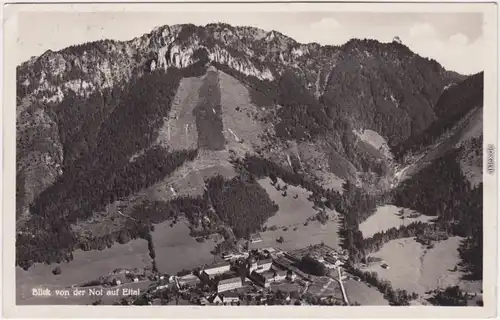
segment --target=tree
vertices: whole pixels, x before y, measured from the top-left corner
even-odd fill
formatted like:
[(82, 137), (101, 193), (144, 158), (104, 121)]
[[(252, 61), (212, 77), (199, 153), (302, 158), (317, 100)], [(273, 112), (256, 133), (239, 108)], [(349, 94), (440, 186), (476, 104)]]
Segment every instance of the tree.
[(52, 272), (54, 275), (58, 275), (62, 273), (62, 271), (60, 267), (59, 266), (55, 268), (54, 268)]

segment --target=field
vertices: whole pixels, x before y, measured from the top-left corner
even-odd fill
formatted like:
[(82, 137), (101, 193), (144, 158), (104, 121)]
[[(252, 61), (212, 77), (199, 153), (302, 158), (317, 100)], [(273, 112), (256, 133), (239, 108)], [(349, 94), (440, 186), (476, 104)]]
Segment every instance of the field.
[[(112, 247), (101, 251), (96, 250), (90, 251), (85, 251), (77, 250), (73, 252), (74, 259), (68, 263), (63, 263), (50, 265), (42, 264), (36, 264), (26, 271), (16, 267), (16, 291), (18, 303), (36, 303), (37, 298), (33, 298), (31, 294), (32, 288), (45, 288), (58, 289), (68, 287), (72, 285), (80, 285), (88, 281), (96, 279), (101, 276), (104, 276), (118, 268), (143, 268), (151, 265), (151, 261), (148, 250), (147, 241), (141, 239), (133, 240), (126, 244), (116, 244)], [(62, 273), (59, 275), (53, 275), (52, 270), (57, 266), (61, 267)]]
[(203, 83), (199, 90), (198, 102), (192, 113), (196, 116), (196, 129), (198, 133), (198, 147), (211, 150), (222, 150), (225, 146), (225, 139), (223, 133), (223, 125), (221, 117), (221, 108), (220, 103), (221, 98), (217, 72), (213, 70), (209, 70), (203, 78)]
[[(271, 181), (269, 178), (259, 179), (258, 183), (266, 190), (270, 197), (279, 207), (279, 211), (267, 221), (265, 225), (269, 227), (274, 225), (278, 227), (302, 225), (307, 219), (314, 216), (317, 212), (317, 210), (313, 209), (314, 204), (307, 199), (312, 193), (303, 188), (290, 185), (287, 185), (287, 197), (282, 196), (282, 191), (278, 191), (275, 186), (271, 185)], [(286, 184), (279, 178), (277, 184), (282, 187)], [(298, 198), (294, 200), (294, 196), (298, 196)]]
[(389, 265), (389, 269), (382, 268), (379, 263), (375, 263), (367, 267), (365, 271), (372, 271), (377, 273), (379, 277), (387, 280), (392, 283), (393, 288), (397, 288), (415, 292), (422, 296), (427, 291), (452, 285), (460, 284), (461, 271), (452, 271), (459, 262), (459, 258), (457, 249), (462, 238), (458, 237), (451, 237), (449, 239), (436, 243), (433, 249), (427, 249), (412, 238), (405, 238), (393, 240), (387, 243), (376, 253), (371, 255), (380, 258)]
[[(250, 244), (250, 248), (261, 248), (273, 246), (278, 246), (284, 250), (294, 250), (317, 244), (323, 242), (333, 248), (337, 248), (339, 243), (338, 234), (338, 224), (334, 211), (326, 211), (330, 218), (325, 225), (315, 220), (307, 222), (307, 225), (304, 225), (308, 219), (314, 217), (317, 212), (313, 207), (313, 203), (306, 199), (310, 192), (300, 187), (288, 185), (287, 196), (283, 197), (282, 193), (272, 186), (269, 178), (265, 178), (258, 181), (261, 186), (267, 191), (271, 199), (279, 205), (279, 211), (266, 222), (267, 230), (260, 233), (262, 240), (261, 242)], [(275, 240), (283, 235), (284, 243), (279, 243)], [(285, 183), (282, 180), (278, 179), (278, 184), (284, 187)], [(298, 195), (297, 199), (292, 198), (294, 195)]]
[(307, 292), (320, 297), (324, 297), (333, 296), (340, 301), (344, 301), (343, 300), (342, 292), (339, 283), (335, 280), (329, 277), (317, 277), (310, 285), (307, 290)]
[(155, 249), (157, 266), (159, 271), (171, 274), (175, 274), (183, 269), (191, 269), (206, 264), (211, 264), (214, 260), (214, 256), (209, 252), (215, 248), (216, 243), (210, 239), (202, 243), (199, 243), (189, 235), (188, 223), (185, 219), (181, 219), (172, 227), (169, 226), (170, 222), (164, 222), (155, 226), (155, 230), (152, 234)]
[[(296, 230), (290, 228), (286, 231), (279, 229), (272, 231), (266, 231), (260, 233), (262, 240), (261, 242), (250, 244), (250, 248), (253, 249), (271, 247), (278, 247), (286, 251), (300, 249), (311, 245), (315, 245), (323, 242), (327, 245), (333, 248), (339, 248), (338, 226), (336, 221), (329, 221), (326, 225), (322, 225), (319, 221), (312, 221), (306, 226), (298, 226)], [(282, 235), (284, 240), (281, 244), (276, 241)]]
[(360, 281), (359, 282), (352, 279), (348, 279), (343, 281), (344, 286), (350, 303), (353, 304), (355, 301), (361, 305), (369, 305), (373, 306), (388, 305), (389, 303), (377, 289), (369, 286), (365, 283)]
[[(436, 217), (422, 215), (415, 211), (410, 209), (404, 209), (404, 213), (403, 215), (406, 219), (402, 219), (398, 214), (399, 210), (403, 209), (392, 205), (383, 205), (385, 206), (378, 207), (375, 213), (366, 220), (360, 224), (359, 228), (362, 233), (364, 238), (368, 238), (379, 232), (385, 231), (393, 227), (397, 228), (403, 225), (407, 225), (413, 222), (421, 221), (422, 222), (429, 222)], [(412, 218), (411, 215), (419, 215), (416, 217)]]
[(239, 156), (244, 156), (246, 152), (252, 151), (254, 145), (258, 146), (262, 145), (261, 138), (258, 136), (263, 133), (263, 129), (260, 124), (255, 118), (255, 114), (258, 112), (257, 107), (252, 104), (249, 95), (248, 89), (236, 79), (221, 71), (218, 72), (221, 93), (220, 104), (221, 102), (222, 118), (227, 148), (232, 150)]
[(168, 119), (164, 119), (164, 124), (159, 133), (157, 143), (173, 150), (193, 149), (197, 147), (197, 143), (198, 139), (196, 127), (196, 119), (193, 111), (198, 101), (198, 93), (203, 82), (202, 78), (183, 78), (180, 83), (179, 87), (171, 107)]

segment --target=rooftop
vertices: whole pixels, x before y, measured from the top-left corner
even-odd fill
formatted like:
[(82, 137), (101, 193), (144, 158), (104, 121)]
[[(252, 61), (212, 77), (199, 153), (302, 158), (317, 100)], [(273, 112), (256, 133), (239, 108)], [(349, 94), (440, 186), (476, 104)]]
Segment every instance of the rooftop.
[(265, 279), (270, 280), (268, 279), (273, 279), (275, 277), (274, 272), (266, 272), (262, 274)]
[(237, 297), (238, 297), (238, 299), (240, 294), (238, 292), (234, 291), (229, 291), (222, 294), (225, 297)]
[(258, 265), (262, 265), (270, 263), (272, 263), (272, 259), (263, 259), (265, 260), (260, 260), (258, 261)]
[(286, 276), (287, 274), (287, 270), (277, 269), (276, 272), (277, 276), (278, 275)]
[(205, 267), (204, 270), (206, 270), (222, 267), (226, 266), (230, 266), (230, 263), (228, 262), (225, 261), (211, 265)]
[(233, 277), (235, 278), (231, 278), (222, 280), (219, 281), (218, 285), (228, 284), (242, 282), (240, 277)]

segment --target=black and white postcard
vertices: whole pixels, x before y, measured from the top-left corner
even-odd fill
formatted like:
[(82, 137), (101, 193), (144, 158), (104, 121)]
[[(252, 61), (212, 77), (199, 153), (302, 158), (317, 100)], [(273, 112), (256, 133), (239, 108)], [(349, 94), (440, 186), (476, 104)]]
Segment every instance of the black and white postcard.
[(476, 318), (496, 316), (497, 250), (497, 46), (497, 8), (495, 4), (440, 3), (89, 3), (14, 3), (4, 6), (3, 197), (3, 298), (6, 317), (209, 317), (214, 318), (269, 317), (423, 317)]

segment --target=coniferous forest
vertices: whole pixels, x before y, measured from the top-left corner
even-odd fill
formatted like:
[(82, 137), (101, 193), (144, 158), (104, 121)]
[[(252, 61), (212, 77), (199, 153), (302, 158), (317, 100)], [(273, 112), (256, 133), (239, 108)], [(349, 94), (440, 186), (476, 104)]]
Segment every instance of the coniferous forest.
[[(102, 41), (73, 46), (56, 53), (50, 51), (17, 68), (17, 97), (19, 110), (17, 149), (16, 213), (21, 222), (16, 231), (16, 265), (26, 269), (36, 263), (57, 263), (72, 260), (74, 250), (101, 250), (139, 238), (147, 240), (149, 253), (155, 271), (157, 251), (152, 235), (155, 225), (166, 221), (172, 226), (185, 218), (189, 224), (190, 236), (202, 243), (216, 232), (224, 238), (211, 253), (218, 254), (229, 249), (240, 239), (250, 239), (280, 209), (257, 180), (264, 178), (307, 189), (315, 210), (330, 209), (338, 216), (340, 245), (350, 255), (344, 269), (381, 292), (391, 305), (408, 305), (418, 294), (395, 288), (378, 274), (357, 269), (390, 240), (412, 237), (425, 246), (431, 238), (439, 241), (455, 235), (464, 238), (459, 248), (460, 268), (470, 280), (483, 279), (483, 184), (472, 185), (463, 169), (464, 158), (482, 155), (482, 135), (465, 140), (469, 124), (476, 119), (483, 104), (483, 73), (467, 77), (446, 70), (435, 61), (420, 56), (401, 43), (354, 39), (341, 46), (301, 44), (278, 32), (257, 37), (258, 31), (214, 23), (203, 27), (183, 25), (171, 40), (164, 37), (171, 29), (158, 29), (134, 42)], [(172, 174), (200, 173), (207, 162), (230, 162), (236, 174), (230, 179), (216, 173), (193, 182), (204, 191), (191, 196), (153, 197), (147, 193), (160, 184), (166, 187)], [(436, 217), (432, 223), (417, 222), (379, 232), (365, 238), (359, 226), (382, 206), (388, 204)], [(159, 142), (166, 124), (184, 111), (190, 112), (185, 123), (183, 117), (176, 125), (187, 133), (192, 123), (196, 130), (198, 148), (173, 151), (169, 144), (170, 137)], [(128, 215), (100, 233), (77, 229), (97, 216), (97, 224), (115, 220), (108, 207), (125, 204)], [(435, 294), (433, 303), (441, 305), (464, 305), (465, 297), (458, 288), (451, 287)], [(328, 274), (325, 267), (306, 255), (301, 263), (320, 277)], [(262, 141), (228, 141), (229, 127)], [(334, 174), (343, 181), (341, 191), (326, 186), (322, 173)], [(36, 181), (51, 164), (47, 159), (53, 159), (57, 166), (45, 185)], [(413, 165), (414, 173), (399, 182), (398, 170)], [(189, 93), (192, 77), (204, 80), (198, 91)], [(227, 84), (218, 72), (223, 72), (239, 85)], [(317, 217), (323, 223), (329, 223), (329, 215)], [(242, 121), (246, 115), (251, 118), (249, 128)], [(227, 97), (230, 90), (236, 90), (233, 101)], [(311, 150), (309, 160), (300, 159)], [(55, 66), (65, 71), (50, 72)], [(382, 144), (371, 141), (382, 137)], [(281, 235), (276, 242), (286, 243)]]

